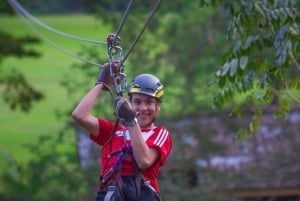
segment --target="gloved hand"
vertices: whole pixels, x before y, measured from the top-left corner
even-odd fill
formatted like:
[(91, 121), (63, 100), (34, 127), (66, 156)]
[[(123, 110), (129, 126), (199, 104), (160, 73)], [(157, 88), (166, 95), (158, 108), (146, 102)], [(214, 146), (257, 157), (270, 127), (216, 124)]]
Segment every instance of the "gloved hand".
[(103, 90), (108, 91), (112, 92), (111, 91), (111, 87), (113, 86), (113, 81), (110, 71), (110, 67), (109, 63), (105, 63), (98, 76), (98, 79), (96, 84), (101, 83), (103, 83), (104, 87)]
[(118, 96), (115, 99), (115, 113), (120, 120), (121, 120), (121, 124), (122, 124), (125, 126), (133, 126), (137, 123), (135, 119), (136, 117), (136, 113), (131, 107), (130, 103), (124, 97)]

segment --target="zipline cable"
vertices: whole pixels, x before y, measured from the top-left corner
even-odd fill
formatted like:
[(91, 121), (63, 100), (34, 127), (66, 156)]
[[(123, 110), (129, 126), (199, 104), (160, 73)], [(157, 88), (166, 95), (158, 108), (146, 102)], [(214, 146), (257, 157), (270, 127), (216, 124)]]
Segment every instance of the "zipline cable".
[(86, 59), (79, 56), (67, 50), (66, 50), (50, 40), (46, 37), (33, 26), (28, 22), (27, 22), (25, 17), (17, 10), (14, 9), (16, 8), (12, 6), (15, 11), (24, 22), (29, 28), (41, 38), (54, 47), (64, 53), (72, 57), (80, 60), (86, 63), (94, 65), (99, 67), (103, 67), (103, 65), (101, 65)]
[(122, 19), (121, 20), (121, 21), (117, 30), (115, 34), (116, 36), (113, 42), (114, 43), (115, 43), (120, 33), (123, 26), (124, 25), (129, 13), (129, 11), (131, 7), (133, 1), (131, 0), (130, 1), (128, 4)]
[[(122, 96), (122, 94), (125, 90), (127, 85), (126, 75), (124, 71), (124, 65), (122, 65), (123, 61), (123, 50), (121, 46), (120, 45), (120, 39), (119, 35), (125, 22), (127, 18), (133, 1), (131, 0), (130, 0), (124, 13), (117, 30), (115, 34), (109, 34), (107, 37), (107, 48), (109, 60), (110, 70), (113, 80), (115, 91), (117, 95)], [(117, 71), (114, 69), (118, 69)]]
[(16, 0), (8, 0), (8, 2), (12, 7), (23, 15), (28, 18), (35, 23), (44, 28), (48, 30), (64, 37), (76, 40), (87, 42), (95, 44), (99, 44), (106, 45), (106, 42), (98, 41), (80, 37), (71, 34), (65, 33), (54, 28), (44, 23), (32, 15)]
[(143, 27), (135, 39), (132, 43), (127, 52), (124, 56), (123, 63), (122, 61), (121, 66), (126, 60), (133, 49), (139, 40), (141, 36), (145, 30), (146, 28), (149, 24), (155, 14), (159, 8), (161, 4), (164, 1), (162, 0), (158, 0), (156, 4), (150, 14), (145, 22)]
[[(124, 60), (123, 50), (119, 43), (120, 41), (120, 37), (118, 36), (121, 31), (122, 27), (124, 24), (129, 12), (130, 6), (131, 8), (132, 1), (130, 0), (122, 20), (121, 21), (118, 29), (116, 33), (117, 34), (109, 34), (107, 38), (107, 44), (109, 60), (110, 70), (114, 83), (114, 87), (117, 95), (121, 95), (122, 97), (122, 92), (125, 91), (126, 87), (126, 75), (124, 72), (124, 63), (129, 54), (137, 43), (143, 33), (153, 17), (159, 8), (162, 2), (162, 0), (158, 0), (154, 8), (144, 23), (144, 25), (141, 31), (140, 31), (131, 45), (129, 50)], [(116, 55), (118, 55), (118, 60), (114, 59)], [(117, 71), (116, 73), (116, 69), (118, 69)]]
[[(35, 23), (48, 30), (55, 33), (65, 37), (86, 42), (97, 44), (107, 45), (107, 42), (103, 42), (84, 38), (65, 33), (61, 31), (55, 29), (47, 25), (33, 16), (23, 7), (19, 4), (17, 0), (8, 0), (8, 2), (15, 11), (24, 21), (28, 26), (44, 40), (48, 42), (51, 45), (68, 55), (73, 57), (90, 64), (102, 67), (104, 66), (78, 56), (62, 48), (55, 43), (50, 40), (46, 37), (45, 36), (26, 21), (26, 17)], [(120, 64), (121, 65), (123, 65), (126, 60), (139, 40), (155, 14), (159, 8), (163, 0), (158, 0), (156, 4), (145, 22), (143, 27), (136, 37), (134, 41), (130, 45), (129, 49), (123, 58)], [(115, 39), (116, 41), (126, 20), (130, 9), (132, 4), (132, 0), (130, 0), (127, 6), (127, 8), (121, 21), (117, 30)]]
[(91, 64), (99, 67), (103, 67), (103, 65), (99, 64), (84, 58), (77, 55), (61, 47), (54, 42), (49, 39), (40, 32), (33, 26), (28, 22), (26, 16), (22, 13), (13, 5), (11, 5), (14, 10), (18, 15), (23, 22), (35, 33), (43, 40), (45, 41), (55, 48), (64, 53), (67, 55), (82, 61), (88, 64)]

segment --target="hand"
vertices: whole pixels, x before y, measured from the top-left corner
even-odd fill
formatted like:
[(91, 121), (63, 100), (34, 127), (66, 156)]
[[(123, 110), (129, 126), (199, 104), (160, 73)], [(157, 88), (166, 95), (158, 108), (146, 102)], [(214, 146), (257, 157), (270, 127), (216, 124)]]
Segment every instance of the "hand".
[(125, 125), (126, 126), (131, 126), (135, 125), (136, 122), (135, 121), (136, 113), (131, 107), (130, 103), (123, 97), (118, 96), (118, 97), (115, 98), (115, 113), (120, 120), (121, 120), (121, 124)]
[(113, 81), (110, 71), (110, 65), (109, 63), (105, 63), (98, 76), (98, 79), (96, 84), (101, 83), (103, 83), (104, 86), (103, 90), (107, 91), (111, 91), (111, 87), (113, 86)]

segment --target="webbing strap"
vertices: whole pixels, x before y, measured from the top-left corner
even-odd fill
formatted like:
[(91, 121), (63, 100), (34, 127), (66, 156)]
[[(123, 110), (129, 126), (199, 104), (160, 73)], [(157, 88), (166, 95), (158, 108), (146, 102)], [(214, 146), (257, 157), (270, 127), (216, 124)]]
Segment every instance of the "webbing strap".
[(136, 175), (137, 175), (135, 179), (135, 184), (137, 191), (136, 190), (137, 195), (136, 193), (137, 198), (139, 198), (142, 184), (142, 176), (141, 172), (138, 167), (135, 159), (133, 157), (134, 164), (136, 171)]
[(110, 201), (113, 194), (114, 194), (115, 190), (115, 186), (108, 186), (108, 191), (105, 196), (104, 199), (104, 201)]
[(126, 200), (125, 199), (125, 198), (123, 190), (123, 183), (121, 173), (122, 163), (120, 163), (120, 164), (117, 171), (116, 176), (116, 183), (119, 189), (122, 199)]

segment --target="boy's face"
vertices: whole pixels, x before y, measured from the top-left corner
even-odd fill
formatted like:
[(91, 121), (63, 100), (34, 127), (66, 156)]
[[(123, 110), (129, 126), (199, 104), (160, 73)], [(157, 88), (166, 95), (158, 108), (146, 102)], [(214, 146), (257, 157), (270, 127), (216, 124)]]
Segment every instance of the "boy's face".
[(137, 94), (132, 94), (131, 99), (131, 103), (132, 107), (135, 111), (139, 113), (138, 117), (137, 115), (138, 122), (141, 128), (151, 128), (152, 125), (153, 127), (153, 121), (156, 116), (157, 113), (160, 109), (160, 102), (155, 98), (147, 95), (141, 94), (135, 93)]

